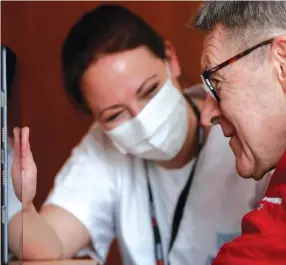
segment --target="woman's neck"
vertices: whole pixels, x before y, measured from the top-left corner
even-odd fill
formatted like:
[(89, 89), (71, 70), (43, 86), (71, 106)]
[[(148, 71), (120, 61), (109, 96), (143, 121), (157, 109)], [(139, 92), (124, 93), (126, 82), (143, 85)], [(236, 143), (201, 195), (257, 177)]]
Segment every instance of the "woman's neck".
[[(196, 134), (198, 126), (198, 122), (199, 122), (191, 106), (188, 103), (188, 121), (189, 127), (186, 139), (182, 149), (181, 150), (176, 156), (176, 157), (171, 160), (167, 161), (156, 161), (156, 164), (167, 169), (170, 169), (181, 168), (189, 162), (195, 157), (196, 153), (196, 148), (198, 139), (196, 139)], [(195, 103), (201, 112), (201, 110), (203, 105), (203, 101), (202, 100), (198, 100), (192, 99)]]

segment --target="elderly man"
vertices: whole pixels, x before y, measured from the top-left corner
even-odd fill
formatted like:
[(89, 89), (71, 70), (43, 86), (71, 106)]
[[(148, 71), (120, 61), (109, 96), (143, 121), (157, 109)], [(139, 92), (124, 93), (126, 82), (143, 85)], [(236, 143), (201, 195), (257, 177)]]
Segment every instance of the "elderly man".
[(194, 25), (205, 33), (204, 46), (201, 63), (204, 70), (201, 76), (206, 88), (209, 93), (202, 116), (202, 124), (207, 125), (219, 123), (226, 137), (230, 137), (230, 145), (236, 157), (236, 165), (238, 173), (245, 178), (261, 179), (264, 174), (276, 167), (275, 173), (273, 174), (264, 198), (255, 210), (246, 215), (242, 221), (242, 235), (230, 243), (223, 246), (213, 265), (252, 265), (279, 265), (286, 264), (286, 118), (286, 1), (264, 1), (255, 2), (245, 1), (241, 2), (235, 1), (214, 1), (205, 3), (197, 14)]

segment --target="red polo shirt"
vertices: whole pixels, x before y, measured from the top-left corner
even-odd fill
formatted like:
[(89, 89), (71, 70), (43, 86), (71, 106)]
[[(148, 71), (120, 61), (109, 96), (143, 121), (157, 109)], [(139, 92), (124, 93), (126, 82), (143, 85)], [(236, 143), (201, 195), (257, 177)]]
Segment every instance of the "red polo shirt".
[(264, 198), (260, 203), (257, 209), (245, 215), (242, 221), (242, 235), (231, 242), (224, 245), (220, 250), (212, 265), (286, 265), (286, 152), (285, 152), (278, 164), (274, 173), (272, 176)]

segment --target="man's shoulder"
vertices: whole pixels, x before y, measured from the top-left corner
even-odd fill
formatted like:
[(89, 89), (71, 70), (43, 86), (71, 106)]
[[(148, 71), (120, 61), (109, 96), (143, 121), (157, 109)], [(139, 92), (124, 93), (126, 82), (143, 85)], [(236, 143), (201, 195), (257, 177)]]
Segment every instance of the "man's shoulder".
[(224, 265), (228, 264), (237, 265), (253, 265), (268, 264), (279, 265), (286, 264), (286, 153), (284, 153), (277, 166), (275, 171), (272, 176), (265, 195), (264, 197), (258, 205), (256, 209), (245, 215), (242, 221), (242, 235), (238, 237), (233, 241), (223, 246), (212, 265)]
[[(246, 234), (258, 233), (265, 236), (278, 235), (284, 234), (286, 237), (286, 151), (277, 165), (276, 169), (272, 175), (266, 191), (265, 195), (257, 207), (257, 209), (251, 212), (244, 217), (242, 223), (243, 232)], [(286, 239), (285, 241), (285, 252), (286, 250)]]
[(285, 191), (284, 192), (286, 197), (286, 150), (285, 151), (280, 159), (272, 176), (271, 183), (270, 181), (269, 187), (270, 185), (269, 189), (273, 189), (278, 186), (281, 191), (282, 187)]

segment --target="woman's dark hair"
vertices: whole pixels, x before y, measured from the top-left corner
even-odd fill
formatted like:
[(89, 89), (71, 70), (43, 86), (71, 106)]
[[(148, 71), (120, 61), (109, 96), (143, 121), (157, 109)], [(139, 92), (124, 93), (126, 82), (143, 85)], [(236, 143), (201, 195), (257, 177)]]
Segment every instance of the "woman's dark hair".
[(164, 40), (141, 18), (126, 8), (119, 5), (104, 4), (87, 13), (73, 26), (64, 43), (62, 49), (62, 66), (64, 78), (64, 83), (66, 91), (76, 105), (90, 113), (80, 87), (82, 76), (89, 66), (101, 55), (106, 54), (110, 54), (128, 50), (134, 49), (142, 45), (146, 46), (156, 56), (165, 60), (165, 51)]

